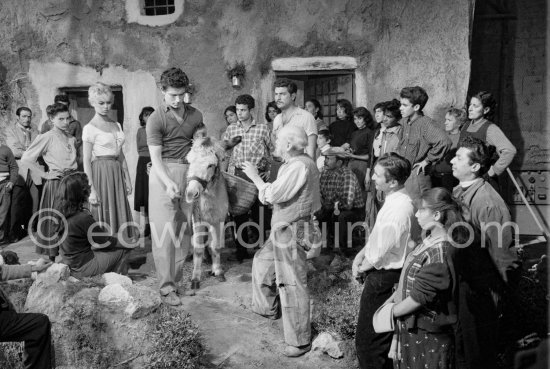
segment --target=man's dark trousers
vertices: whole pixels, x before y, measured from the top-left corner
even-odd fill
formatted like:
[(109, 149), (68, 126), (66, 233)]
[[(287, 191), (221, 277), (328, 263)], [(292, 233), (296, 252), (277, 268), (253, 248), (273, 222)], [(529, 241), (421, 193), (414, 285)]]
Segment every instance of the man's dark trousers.
[(0, 311), (0, 342), (24, 342), (25, 351), (24, 360), (24, 365), (26, 369), (48, 369), (53, 368), (53, 362), (51, 340), (51, 324), (48, 317), (44, 314), (30, 313), (18, 313), (14, 311)]
[(359, 363), (361, 369), (390, 369), (393, 367), (392, 360), (388, 358), (388, 353), (390, 348), (393, 332), (383, 333), (379, 334), (374, 331), (372, 320), (375, 311), (392, 295), (394, 286), (398, 283), (401, 269), (397, 270), (377, 270), (373, 269), (367, 273), (360, 302), (360, 307), (358, 321), (356, 331), (356, 350)]

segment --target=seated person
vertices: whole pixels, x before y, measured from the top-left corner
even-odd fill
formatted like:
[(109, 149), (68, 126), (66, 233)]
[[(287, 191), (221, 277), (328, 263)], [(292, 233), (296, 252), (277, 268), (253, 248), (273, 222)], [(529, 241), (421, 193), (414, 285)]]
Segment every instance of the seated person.
[(129, 249), (122, 247), (115, 236), (110, 236), (111, 232), (95, 221), (89, 210), (85, 207), (90, 193), (90, 188), (86, 173), (76, 172), (65, 177), (60, 183), (55, 202), (57, 209), (66, 221), (59, 221), (58, 236), (63, 239), (60, 248), (62, 252), (62, 263), (68, 265), (72, 276), (78, 278), (89, 277), (109, 272), (115, 272), (121, 274), (127, 274), (128, 269), (127, 256)]
[(345, 156), (345, 152), (338, 148), (332, 148), (325, 152), (325, 166), (320, 179), (320, 186), (322, 209), (316, 213), (316, 217), (320, 225), (324, 222), (328, 223), (327, 228), (330, 234), (336, 230), (336, 222), (338, 225), (338, 237), (335, 237), (335, 247), (352, 247), (352, 225), (356, 222), (362, 222), (365, 217), (365, 204), (362, 193), (361, 188), (355, 175), (347, 166), (349, 160)]
[[(25, 368), (48, 369), (53, 367), (53, 362), (51, 334), (51, 323), (46, 315), (38, 313), (18, 313), (3, 290), (0, 287), (0, 342), (24, 342), (24, 347), (23, 364)], [(10, 265), (5, 254), (2, 257), (2, 265), (0, 265), (0, 281), (4, 281), (23, 278), (30, 278), (33, 272), (41, 272), (47, 269), (52, 263), (42, 258), (37, 261), (34, 265)], [(17, 255), (15, 255), (15, 263), (18, 263)]]

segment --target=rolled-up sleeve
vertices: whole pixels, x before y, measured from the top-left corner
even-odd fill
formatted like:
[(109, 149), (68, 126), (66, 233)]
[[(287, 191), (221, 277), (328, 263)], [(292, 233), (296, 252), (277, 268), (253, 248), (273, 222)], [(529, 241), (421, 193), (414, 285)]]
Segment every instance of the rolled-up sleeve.
[(307, 167), (302, 163), (297, 161), (288, 165), (288, 167), (284, 168), (284, 172), (280, 172), (276, 180), (272, 183), (264, 183), (259, 189), (259, 199), (264, 204), (269, 203), (273, 204), (287, 201), (294, 197), (299, 190), (304, 186), (307, 178)]

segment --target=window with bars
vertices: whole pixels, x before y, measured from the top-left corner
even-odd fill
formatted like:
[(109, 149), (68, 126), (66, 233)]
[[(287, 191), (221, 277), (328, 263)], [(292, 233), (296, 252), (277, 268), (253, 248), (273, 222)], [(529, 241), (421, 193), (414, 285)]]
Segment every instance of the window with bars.
[(175, 5), (174, 0), (144, 0), (143, 3), (144, 4), (143, 9), (143, 14), (147, 16), (154, 16), (172, 14), (175, 12)]

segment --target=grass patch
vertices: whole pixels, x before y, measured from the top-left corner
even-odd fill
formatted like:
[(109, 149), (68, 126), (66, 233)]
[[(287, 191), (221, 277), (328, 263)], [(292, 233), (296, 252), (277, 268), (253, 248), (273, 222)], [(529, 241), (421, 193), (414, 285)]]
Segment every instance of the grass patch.
[(147, 368), (154, 369), (190, 369), (201, 368), (201, 360), (205, 350), (200, 338), (198, 327), (191, 320), (189, 314), (172, 308), (162, 305), (149, 322), (151, 330), (150, 341), (152, 344), (148, 352), (146, 360), (148, 363)]

